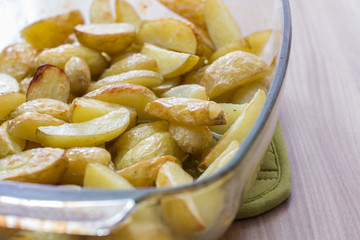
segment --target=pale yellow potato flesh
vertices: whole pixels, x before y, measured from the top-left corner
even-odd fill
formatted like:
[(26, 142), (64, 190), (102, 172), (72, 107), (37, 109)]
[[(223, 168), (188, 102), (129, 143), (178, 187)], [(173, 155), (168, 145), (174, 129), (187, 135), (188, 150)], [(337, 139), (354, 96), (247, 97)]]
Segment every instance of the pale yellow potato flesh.
[(201, 167), (206, 167), (210, 165), (226, 148), (232, 141), (237, 140), (241, 144), (247, 135), (253, 125), (263, 106), (266, 98), (266, 95), (260, 88), (255, 95), (253, 99), (245, 109), (243, 113), (237, 119), (229, 129), (223, 136), (208, 155), (204, 159), (200, 166)]
[(9, 121), (4, 121), (0, 126), (0, 157), (4, 157), (10, 154), (18, 153), (20, 152), (25, 148), (26, 140), (17, 137), (11, 136), (8, 132), (7, 128), (8, 128)]
[(91, 5), (90, 8), (90, 22), (93, 23), (111, 23), (115, 21), (112, 13), (111, 6), (109, 0), (93, 0)]
[(19, 88), (20, 88), (19, 92), (26, 95), (28, 88), (29, 85), (32, 79), (32, 77), (27, 77), (23, 79), (19, 82)]
[(31, 141), (35, 142), (39, 142), (36, 136), (36, 131), (38, 127), (43, 126), (56, 126), (61, 125), (65, 123), (65, 121), (56, 118), (52, 116), (47, 114), (43, 114), (35, 112), (26, 112), (22, 114), (9, 121), (8, 130), (9, 134), (13, 136)]
[(240, 51), (234, 51), (223, 56), (218, 59), (206, 68), (199, 83), (206, 88), (210, 98), (211, 99), (250, 82), (267, 76), (271, 74), (271, 70), (269, 66), (260, 58), (252, 54), (246, 52)]
[(140, 85), (125, 83), (117, 83), (115, 84), (107, 85), (86, 94), (82, 97), (89, 98), (112, 103), (116, 103), (122, 105), (134, 108), (137, 112), (139, 120), (152, 120), (157, 119), (145, 112), (145, 108), (146, 104), (158, 98), (150, 89), (149, 89)]
[(176, 86), (174, 87), (162, 94), (161, 97), (165, 98), (170, 97), (176, 97), (193, 98), (203, 100), (209, 100), (206, 90), (204, 87), (198, 84), (182, 84), (184, 85)]
[(89, 163), (86, 167), (84, 179), (83, 184), (84, 187), (89, 188), (113, 189), (134, 189), (134, 187), (125, 179), (121, 176), (115, 173), (114, 171), (107, 167), (101, 164), (97, 163)]
[(221, 106), (225, 113), (227, 117), (227, 121), (226, 124), (222, 125), (209, 126), (209, 128), (211, 131), (221, 135), (225, 133), (232, 125), (242, 113), (245, 109), (247, 106), (247, 104), (241, 104), (223, 103), (219, 103), (220, 107)]
[(208, 65), (205, 66), (200, 68), (196, 70), (193, 70), (189, 72), (184, 75), (184, 79), (183, 84), (199, 84), (199, 83), (205, 72), (205, 70), (210, 66)]
[(75, 33), (79, 42), (83, 45), (90, 48), (94, 49), (100, 52), (105, 52), (111, 55), (117, 54), (128, 47), (135, 39), (136, 32), (135, 28), (132, 24), (124, 23), (107, 23), (109, 24), (101, 23), (95, 24), (77, 25), (75, 28)]
[(70, 12), (41, 20), (30, 25), (23, 29), (21, 32), (22, 37), (36, 48), (40, 49), (56, 47), (64, 43), (70, 34), (74, 32), (74, 27), (79, 24), (83, 24), (84, 20), (82, 15), (80, 11), (76, 10)]
[(211, 39), (214, 43), (217, 49), (229, 43), (242, 38), (242, 34), (240, 29), (236, 21), (231, 14), (228, 8), (222, 0), (206, 0), (205, 2), (204, 17), (209, 34)]
[(106, 150), (102, 148), (96, 147), (80, 147), (78, 148), (71, 148), (66, 150), (66, 158), (69, 162), (69, 165), (62, 177), (59, 184), (73, 184), (77, 185), (82, 186), (84, 178), (86, 167), (89, 163), (98, 163), (113, 169), (113, 166), (110, 153)]
[(180, 77), (175, 77), (177, 78), (165, 79), (164, 79), (163, 83), (158, 86), (152, 88), (152, 90), (155, 94), (159, 96), (172, 88), (181, 84), (182, 80), (182, 78)]
[(145, 139), (141, 141), (128, 151), (124, 155), (121, 159), (115, 159), (114, 162), (117, 163), (115, 168), (120, 170), (124, 168), (128, 167), (132, 165), (146, 160), (152, 158), (167, 155), (171, 155), (178, 158), (182, 163), (187, 156), (183, 151), (182, 151), (168, 132), (158, 132)]
[(137, 35), (137, 43), (150, 43), (161, 47), (169, 50), (192, 54), (196, 54), (199, 43), (196, 36), (191, 26), (179, 20), (171, 18), (161, 18), (163, 19), (148, 20), (141, 23), (139, 31)]
[(98, 52), (92, 49), (82, 46), (77, 46), (69, 44), (65, 44), (57, 47), (56, 48), (46, 49), (43, 51), (36, 57), (35, 62), (37, 66), (48, 64), (54, 65), (64, 69), (65, 65), (70, 59), (71, 57), (75, 56), (81, 58), (86, 62), (90, 69), (92, 75), (97, 75), (102, 73), (107, 66), (107, 62), (105, 58)]
[(63, 70), (56, 66), (51, 65), (49, 64), (38, 67), (33, 78), (30, 83), (26, 95), (27, 101), (33, 100), (39, 98), (49, 98), (61, 101), (67, 103), (69, 97), (70, 91), (70, 82), (67, 76)]
[(258, 89), (260, 89), (267, 93), (269, 88), (269, 83), (267, 78), (263, 78), (258, 80), (257, 80), (240, 87), (233, 95), (232, 102), (237, 104), (241, 104), (248, 103), (251, 101)]
[(114, 63), (107, 69), (104, 72), (101, 76), (100, 79), (110, 76), (115, 75), (129, 71), (134, 70), (148, 70), (157, 72), (158, 71), (158, 67), (156, 61), (156, 60), (149, 56), (143, 54), (137, 53), (129, 53), (124, 56), (119, 60)]
[(150, 114), (159, 118), (180, 123), (187, 125), (199, 126), (203, 126), (220, 125), (226, 123), (226, 117), (220, 105), (212, 101), (207, 101), (198, 99), (188, 98), (171, 97), (169, 98), (160, 98), (151, 102), (146, 105), (145, 111)]
[(130, 121), (130, 114), (127, 108), (118, 108), (120, 109), (110, 112), (103, 116), (81, 123), (66, 123), (59, 126), (55, 126), (39, 127), (36, 133), (37, 138), (43, 146), (48, 146), (65, 148), (94, 146), (102, 144), (115, 138), (125, 131)]
[(0, 159), (0, 180), (10, 180), (15, 181), (36, 183), (51, 184), (57, 184), (68, 165), (68, 163), (65, 157), (65, 150), (57, 148), (38, 148), (36, 149), (29, 150), (16, 154), (10, 155), (4, 158)]
[(92, 91), (97, 89), (106, 85), (109, 85), (117, 83), (128, 83), (142, 85), (142, 86), (150, 88), (155, 87), (159, 85), (163, 82), (164, 79), (161, 74), (154, 71), (148, 70), (133, 70), (125, 72), (119, 74), (106, 77), (101, 79), (93, 84), (89, 89), (89, 91)]
[(175, 157), (170, 155), (163, 156), (157, 157), (143, 161), (117, 171), (117, 173), (126, 179), (131, 184), (136, 187), (149, 187), (154, 186), (160, 167), (165, 163), (169, 161), (181, 164), (179, 160)]
[(116, 0), (115, 5), (116, 18), (116, 22), (124, 22), (133, 24), (136, 28), (138, 30), (141, 23), (141, 19), (133, 7), (125, 0)]
[(158, 66), (158, 70), (160, 74), (161, 74), (166, 78), (172, 78), (177, 77), (191, 70), (199, 60), (198, 56), (186, 53), (182, 53), (168, 50), (164, 49), (148, 43), (145, 43), (140, 53), (150, 56), (156, 60)]
[(13, 77), (10, 75), (4, 73), (0, 73), (0, 95), (1, 93), (14, 92), (19, 92), (19, 84), (17, 80)]
[(6, 120), (8, 114), (20, 105), (24, 103), (26, 100), (26, 96), (23, 94), (15, 92), (10, 92), (6, 93), (0, 93), (0, 103), (2, 103), (2, 105), (0, 109), (0, 121), (2, 120)]
[(66, 63), (64, 67), (64, 71), (67, 75), (70, 82), (70, 93), (74, 96), (80, 96), (84, 94), (87, 90), (90, 84), (91, 78), (91, 73), (89, 67), (85, 61), (81, 58), (74, 56), (73, 55)]

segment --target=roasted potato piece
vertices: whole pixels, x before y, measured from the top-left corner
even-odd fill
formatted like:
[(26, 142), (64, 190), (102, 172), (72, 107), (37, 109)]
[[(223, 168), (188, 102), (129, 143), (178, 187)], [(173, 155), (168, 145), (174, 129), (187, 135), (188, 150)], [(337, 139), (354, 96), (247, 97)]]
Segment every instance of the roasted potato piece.
[(6, 120), (7, 115), (13, 110), (20, 105), (26, 101), (26, 96), (23, 94), (15, 92), (9, 92), (7, 93), (0, 93), (0, 102), (2, 105), (0, 109), (0, 121), (2, 120)]
[(111, 55), (117, 54), (118, 53), (125, 49), (134, 41), (136, 33), (135, 28), (132, 24), (124, 23), (118, 23), (104, 24), (97, 23), (99, 24), (95, 24), (77, 25), (75, 28), (75, 33), (79, 42), (83, 45), (90, 48), (94, 49), (100, 52), (105, 52)]
[(169, 132), (174, 140), (175, 140), (178, 146), (185, 152), (193, 155), (196, 157), (200, 158), (207, 155), (209, 153), (213, 143), (213, 139), (210, 131), (207, 126), (192, 126), (180, 124), (173, 122), (169, 122)]
[(58, 100), (66, 103), (69, 97), (70, 91), (70, 82), (66, 74), (58, 67), (48, 64), (39, 67), (36, 71), (34, 76), (29, 85), (28, 90), (26, 95), (27, 101), (33, 100), (39, 98), (48, 98)]
[(178, 86), (172, 88), (160, 96), (164, 98), (169, 97), (174, 97), (193, 98), (203, 100), (209, 100), (206, 90), (204, 87), (197, 84), (186, 84)]
[[(206, 226), (199, 214), (193, 200), (189, 194), (182, 194), (177, 196), (166, 197), (161, 201), (162, 215), (164, 220), (171, 228), (173, 230), (179, 234), (184, 235), (189, 235), (195, 232), (200, 231), (206, 228)], [(166, 187), (177, 186), (193, 182), (192, 177), (181, 168), (178, 164), (171, 162), (167, 162), (162, 165), (159, 171), (156, 181), (156, 187)]]
[(13, 77), (10, 75), (4, 73), (0, 73), (0, 95), (1, 93), (14, 92), (19, 92), (19, 84), (17, 80)]
[(209, 67), (207, 67), (199, 83), (206, 88), (210, 98), (211, 99), (229, 91), (235, 88), (239, 87), (248, 83), (255, 80), (259, 79), (271, 74), (271, 70), (269, 66), (260, 58), (252, 54), (246, 52), (240, 51), (236, 51), (229, 53), (213, 62)]
[(9, 121), (6, 121), (0, 125), (0, 157), (4, 157), (10, 154), (18, 153), (20, 152), (25, 148), (26, 140), (12, 136), (8, 133), (8, 127)]
[(35, 142), (39, 142), (36, 136), (36, 131), (39, 126), (56, 126), (61, 125), (65, 123), (65, 121), (55, 118), (53, 116), (46, 114), (42, 114), (35, 112), (26, 112), (22, 114), (9, 121), (8, 130), (9, 134), (16, 137), (28, 140)]
[(204, 159), (200, 166), (204, 168), (208, 167), (226, 148), (232, 141), (237, 140), (241, 144), (247, 135), (257, 118), (266, 99), (266, 95), (263, 91), (259, 89), (255, 95), (253, 99), (245, 109), (243, 113), (241, 114), (230, 128), (223, 136), (217, 144), (208, 155)]
[(92, 91), (97, 89), (106, 85), (109, 85), (117, 83), (128, 83), (142, 85), (142, 86), (151, 88), (160, 85), (163, 81), (163, 79), (162, 75), (156, 72), (148, 70), (132, 70), (130, 71), (121, 73), (121, 74), (114, 75), (101, 79), (93, 84), (89, 89), (89, 91)]
[(205, 71), (209, 66), (210, 65), (206, 65), (206, 66), (200, 68), (196, 70), (193, 70), (185, 74), (183, 84), (198, 84), (203, 76)]
[(9, 114), (6, 118), (10, 119), (14, 118), (26, 112), (34, 112), (43, 114), (47, 114), (59, 119), (63, 120), (67, 122), (69, 121), (69, 112), (70, 106), (67, 104), (63, 102), (56, 100), (48, 98), (37, 98), (37, 99), (26, 102), (22, 104), (16, 108), (11, 112)]
[(26, 95), (28, 88), (32, 79), (32, 77), (28, 77), (24, 78), (24, 79), (20, 81), (19, 86), (20, 90), (19, 88), (19, 92)]
[(220, 48), (210, 57), (209, 62), (210, 63), (223, 56), (230, 52), (239, 50), (251, 53), (258, 56), (260, 55), (270, 37), (272, 32), (272, 30), (264, 30), (262, 31), (258, 31), (238, 40), (229, 43)]
[(134, 189), (134, 188), (126, 179), (119, 175), (109, 168), (101, 164), (97, 163), (89, 163), (88, 165), (87, 163), (84, 179), (84, 184), (83, 182), (84, 187), (94, 188), (111, 189)]
[(21, 31), (22, 37), (28, 42), (36, 48), (40, 49), (56, 47), (64, 43), (70, 34), (74, 32), (74, 27), (79, 24), (83, 24), (84, 20), (82, 15), (80, 11), (75, 10), (70, 12), (41, 20), (32, 24), (25, 28)]
[(122, 169), (130, 166), (137, 163), (144, 161), (148, 159), (166, 155), (171, 155), (178, 158), (182, 163), (187, 156), (179, 147), (176, 143), (174, 139), (170, 136), (169, 132), (158, 132), (145, 139), (141, 141), (128, 151), (124, 155), (121, 159), (118, 159), (118, 155), (114, 161), (116, 163), (116, 169)]
[(110, 76), (115, 75), (129, 71), (134, 70), (144, 70), (157, 71), (158, 67), (155, 59), (149, 56), (143, 54), (137, 53), (130, 53), (121, 58), (120, 60), (116, 62), (107, 69), (105, 71), (101, 76), (100, 78), (104, 78)]
[(191, 26), (179, 20), (171, 18), (163, 18), (161, 19), (149, 20), (143, 21), (140, 27), (139, 31), (137, 35), (137, 42), (140, 43), (146, 43), (146, 42), (174, 51), (192, 54), (196, 54), (198, 49), (202, 43), (200, 43)]
[(38, 50), (34, 48), (31, 44), (27, 43), (16, 43), (7, 47), (1, 52), (0, 57), (0, 72), (8, 74), (15, 78), (19, 81), (29, 75), (32, 74), (35, 69), (34, 60), (38, 53)]
[(191, 70), (199, 60), (198, 56), (186, 53), (181, 53), (164, 49), (148, 43), (145, 43), (140, 53), (150, 56), (156, 60), (158, 66), (158, 70), (160, 74), (161, 74), (166, 78), (172, 78), (177, 77)]
[(66, 63), (64, 67), (64, 71), (67, 75), (70, 82), (70, 93), (74, 96), (80, 96), (86, 93), (87, 90), (90, 84), (91, 78), (91, 73), (89, 67), (85, 61), (81, 58), (74, 56), (69, 59)]
[(49, 64), (57, 66), (64, 70), (65, 65), (70, 59), (71, 57), (75, 56), (81, 58), (86, 62), (90, 69), (92, 75), (97, 75), (102, 73), (107, 66), (107, 61), (100, 53), (96, 51), (83, 46), (77, 46), (69, 44), (65, 44), (58, 47), (50, 49), (47, 49), (43, 51), (36, 57), (35, 62), (38, 66), (45, 64)]
[(146, 105), (145, 111), (150, 114), (159, 118), (167, 120), (176, 122), (187, 125), (200, 126), (207, 126), (225, 124), (226, 122), (226, 117), (220, 105), (212, 101), (208, 101), (196, 99), (188, 98), (179, 98), (171, 97), (169, 98), (160, 98), (151, 102)]
[(90, 8), (90, 22), (93, 23), (111, 23), (115, 21), (113, 16), (109, 0), (93, 0), (91, 5)]
[(137, 112), (139, 120), (152, 120), (156, 118), (148, 114), (144, 111), (146, 104), (158, 98), (150, 89), (149, 89), (140, 85), (131, 84), (127, 83), (115, 83), (117, 84), (108, 85), (95, 90), (84, 95), (85, 98), (90, 98), (98, 100), (112, 103), (116, 103), (122, 105), (134, 108)]
[(163, 156), (157, 157), (140, 162), (125, 168), (121, 170), (117, 171), (117, 173), (126, 179), (131, 184), (136, 187), (149, 187), (154, 186), (160, 167), (165, 163), (169, 161), (177, 163), (181, 163), (177, 158), (170, 155)]
[(269, 83), (266, 77), (261, 79), (257, 80), (240, 87), (235, 93), (233, 96), (232, 101), (233, 103), (240, 104), (249, 103), (253, 98), (258, 89), (260, 89), (267, 93), (269, 86), (268, 88)]
[(113, 166), (110, 153), (106, 150), (102, 148), (96, 147), (83, 147), (81, 148), (71, 148), (66, 150), (66, 158), (69, 162), (69, 166), (63, 175), (59, 183), (62, 184), (74, 184), (82, 186), (83, 184), (84, 177), (87, 164), (92, 163), (98, 163), (113, 169)]
[(181, 77), (175, 77), (177, 78), (165, 79), (163, 82), (163, 83), (158, 86), (152, 88), (153, 92), (158, 96), (164, 93), (174, 87), (180, 85), (182, 81)]
[(117, 168), (118, 161), (122, 159), (126, 152), (127, 152), (134, 147), (141, 141), (145, 139), (158, 132), (164, 132), (168, 131), (168, 121), (156, 121), (154, 122), (146, 123), (142, 123), (131, 129), (120, 136), (113, 144), (110, 149), (111, 154), (116, 157), (114, 161), (116, 168)]
[(125, 131), (130, 121), (130, 114), (127, 108), (122, 107), (117, 110), (110, 112), (103, 116), (81, 123), (68, 123), (58, 126), (53, 126), (39, 127), (36, 133), (37, 138), (43, 146), (54, 146), (63, 148), (80, 147), (95, 146), (111, 140), (117, 137)]
[(125, 0), (116, 0), (115, 5), (116, 18), (116, 22), (124, 22), (133, 24), (136, 28), (138, 30), (141, 23), (141, 20), (139, 16), (133, 7)]
[(222, 0), (206, 0), (205, 2), (204, 17), (209, 34), (211, 39), (214, 43), (217, 49), (229, 43), (242, 38), (242, 34), (240, 29), (236, 21), (231, 14), (228, 8)]
[(65, 157), (65, 150), (56, 148), (38, 148), (29, 150), (16, 154), (10, 155), (0, 160), (0, 180), (10, 180), (15, 181), (36, 183), (51, 184), (55, 184), (59, 181), (68, 165), (68, 163)]
[(220, 107), (221, 106), (225, 113), (227, 117), (227, 121), (225, 125), (221, 125), (209, 126), (210, 130), (218, 134), (224, 134), (232, 125), (242, 113), (245, 109), (247, 106), (247, 104), (239, 104), (223, 103), (219, 103)]

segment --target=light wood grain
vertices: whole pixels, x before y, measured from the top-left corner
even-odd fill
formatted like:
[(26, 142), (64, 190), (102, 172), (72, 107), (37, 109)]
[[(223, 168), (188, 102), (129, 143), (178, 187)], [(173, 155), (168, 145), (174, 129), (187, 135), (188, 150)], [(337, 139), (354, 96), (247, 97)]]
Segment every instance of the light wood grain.
[(292, 171), (292, 192), (290, 198), (284, 203), (266, 214), (247, 220), (235, 221), (222, 240), (255, 239), (360, 239), (360, 83), (360, 0), (339, 1), (335, 0), (290, 0), (293, 24), (293, 40), (291, 57), (280, 114), (280, 119)]

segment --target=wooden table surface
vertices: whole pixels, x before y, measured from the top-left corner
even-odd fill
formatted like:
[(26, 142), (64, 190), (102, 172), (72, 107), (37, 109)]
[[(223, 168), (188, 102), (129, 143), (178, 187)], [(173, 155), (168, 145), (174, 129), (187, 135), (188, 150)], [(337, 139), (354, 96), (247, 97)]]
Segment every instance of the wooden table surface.
[(290, 0), (292, 16), (293, 36), (291, 55), (281, 108), (280, 118), (292, 172), (292, 192), (288, 200), (273, 210), (260, 216), (245, 220), (235, 221), (222, 240), (271, 239), (360, 239), (360, 75), (360, 0), (339, 1), (335, 0)]

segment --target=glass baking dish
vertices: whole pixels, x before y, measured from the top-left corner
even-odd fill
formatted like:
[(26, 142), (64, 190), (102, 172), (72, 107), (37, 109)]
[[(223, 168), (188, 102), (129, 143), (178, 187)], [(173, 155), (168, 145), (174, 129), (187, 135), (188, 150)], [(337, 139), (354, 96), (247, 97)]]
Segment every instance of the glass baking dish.
[[(254, 178), (261, 159), (271, 139), (278, 120), (280, 99), (289, 57), (291, 40), (291, 20), (288, 0), (224, 0), (240, 25), (244, 36), (259, 30), (272, 29), (273, 34), (264, 50), (262, 57), (270, 64), (276, 58), (272, 83), (264, 106), (251, 130), (233, 159), (222, 169), (213, 175), (190, 184), (172, 188), (150, 188), (131, 191), (84, 189), (72, 189), (59, 186), (51, 186), (5, 181), (0, 183), (0, 227), (25, 229), (34, 231), (67, 234), (65, 239), (218, 239), (229, 227)], [(23, 27), (37, 20), (73, 9), (80, 9), (87, 19), (91, 0), (58, 0), (54, 1), (42, 0), (0, 0), (0, 29), (1, 33), (0, 44), (0, 50), (10, 44), (21, 40), (19, 32)], [(164, 207), (164, 202), (184, 198), (192, 198), (204, 222), (198, 222), (185, 216), (170, 224), (166, 224), (162, 218), (162, 211)], [(41, 239), (49, 239), (44, 235)], [(179, 204), (178, 208), (184, 207)]]

